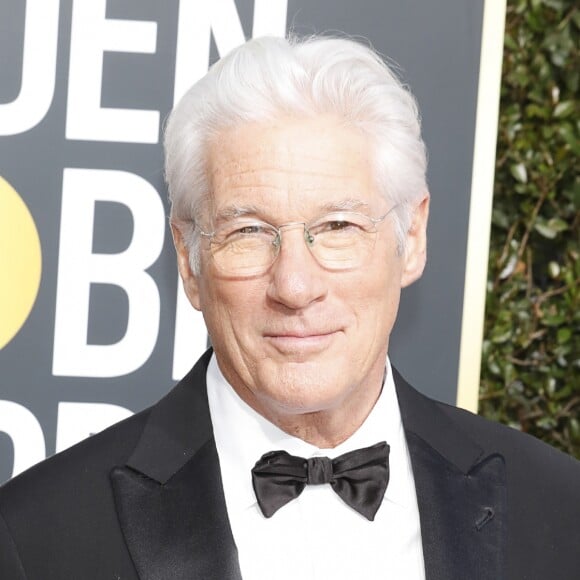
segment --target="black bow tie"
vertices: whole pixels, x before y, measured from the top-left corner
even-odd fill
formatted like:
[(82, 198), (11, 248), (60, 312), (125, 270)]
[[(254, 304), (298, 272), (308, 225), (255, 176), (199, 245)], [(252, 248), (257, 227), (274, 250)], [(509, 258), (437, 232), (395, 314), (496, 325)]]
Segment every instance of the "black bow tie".
[(383, 499), (389, 479), (389, 467), (388, 463), (389, 447), (385, 441), (372, 446), (346, 453), (332, 460), (327, 457), (316, 457), (308, 459), (293, 456), (284, 451), (275, 451), (264, 454), (252, 470), (252, 481), (258, 503), (265, 517), (269, 518), (279, 509), (300, 495), (307, 484), (320, 484), (329, 483), (342, 500), (369, 520), (373, 521)]

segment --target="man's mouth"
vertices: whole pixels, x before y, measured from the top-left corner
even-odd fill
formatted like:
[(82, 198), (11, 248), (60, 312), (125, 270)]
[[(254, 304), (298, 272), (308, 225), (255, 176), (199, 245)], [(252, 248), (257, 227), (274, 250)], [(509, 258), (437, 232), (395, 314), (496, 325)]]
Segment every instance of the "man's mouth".
[(264, 333), (264, 338), (277, 350), (283, 353), (312, 353), (324, 350), (330, 346), (332, 342), (341, 331), (339, 330), (302, 330), (298, 331), (270, 332)]

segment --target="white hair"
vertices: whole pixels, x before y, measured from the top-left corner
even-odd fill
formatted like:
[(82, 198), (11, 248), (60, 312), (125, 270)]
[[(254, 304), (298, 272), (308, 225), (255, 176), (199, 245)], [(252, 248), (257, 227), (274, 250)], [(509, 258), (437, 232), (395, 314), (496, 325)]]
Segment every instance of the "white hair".
[(190, 252), (190, 261), (195, 274), (199, 271), (199, 231), (194, 224), (200, 216), (201, 204), (211, 195), (207, 178), (207, 154), (211, 140), (223, 130), (246, 123), (265, 122), (287, 115), (303, 117), (332, 114), (362, 131), (373, 143), (375, 176), (378, 189), (390, 204), (399, 206), (393, 213), (399, 249), (404, 250), (404, 241), (410, 224), (412, 207), (427, 193), (426, 174), (426, 151), (421, 137), (419, 113), (413, 96), (378, 54), (368, 47), (349, 39), (314, 36), (303, 39), (264, 37), (251, 40), (235, 49), (211, 67), (208, 73), (190, 88), (171, 113), (165, 129), (165, 170), (171, 204), (170, 219), (179, 229)]

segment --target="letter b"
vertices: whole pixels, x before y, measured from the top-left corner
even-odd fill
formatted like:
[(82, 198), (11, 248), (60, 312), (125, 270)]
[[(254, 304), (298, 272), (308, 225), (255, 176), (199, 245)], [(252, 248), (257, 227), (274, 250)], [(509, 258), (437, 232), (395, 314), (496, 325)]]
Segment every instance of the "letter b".
[[(159, 328), (160, 300), (158, 289), (153, 279), (145, 270), (157, 260), (163, 246), (165, 221), (163, 207), (156, 189), (141, 177), (124, 171), (80, 169), (65, 168), (64, 172), (54, 341), (53, 374), (64, 376), (111, 377), (127, 374), (139, 368), (149, 357), (156, 343)], [(106, 345), (88, 344), (90, 283), (112, 284), (121, 287), (127, 294), (129, 305), (128, 321), (125, 335), (117, 343)], [(97, 200), (124, 204), (132, 213), (134, 224), (133, 238), (126, 250), (115, 254), (92, 254), (94, 215), (94, 207)]]

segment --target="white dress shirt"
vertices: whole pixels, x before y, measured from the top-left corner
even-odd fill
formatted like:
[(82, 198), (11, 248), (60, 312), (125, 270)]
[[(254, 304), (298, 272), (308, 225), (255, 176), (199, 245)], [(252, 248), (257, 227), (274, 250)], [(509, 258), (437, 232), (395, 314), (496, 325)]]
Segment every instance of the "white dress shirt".
[[(419, 517), (413, 475), (389, 361), (384, 386), (377, 402), (362, 426), (347, 440), (334, 449), (320, 449), (279, 429), (242, 401), (222, 375), (214, 355), (207, 370), (207, 382), (209, 405), (220, 466), (229, 521), (238, 551), (243, 580), (372, 580), (376, 579), (425, 580)], [(373, 522), (368, 520), (343, 502), (328, 484), (307, 486), (300, 496), (283, 507), (270, 518), (265, 518), (260, 510), (252, 487), (251, 470), (259, 458), (266, 452), (280, 450), (306, 458), (321, 456), (335, 457), (352, 450), (373, 445), (384, 440), (390, 445), (390, 480), (382, 503)]]

